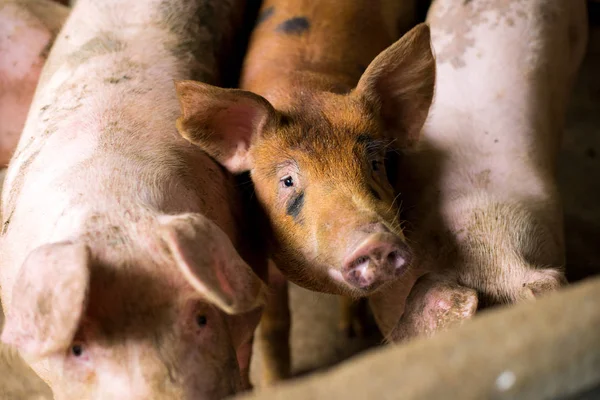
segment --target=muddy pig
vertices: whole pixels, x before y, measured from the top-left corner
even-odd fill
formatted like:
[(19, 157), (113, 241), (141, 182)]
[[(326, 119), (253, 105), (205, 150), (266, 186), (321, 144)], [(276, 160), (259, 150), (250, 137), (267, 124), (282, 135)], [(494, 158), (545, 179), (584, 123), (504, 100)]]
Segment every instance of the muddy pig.
[[(561, 204), (556, 179), (556, 158), (560, 145), (570, 91), (585, 52), (587, 37), (586, 3), (582, 0), (535, 0), (487, 1), (435, 0), (428, 15), (437, 62), (436, 94), (433, 107), (423, 132), (422, 149), (404, 157), (402, 170), (411, 173), (399, 182), (409, 195), (406, 199), (418, 267), (439, 272), (447, 281), (425, 278), (417, 284), (402, 315), (398, 293), (393, 287), (371, 298), (374, 310), (385, 333), (394, 341), (436, 331), (450, 322), (470, 317), (475, 311), (478, 295), (480, 308), (534, 299), (564, 284), (564, 245)], [(471, 291), (459, 296), (445, 296), (445, 285), (459, 284)], [(429, 309), (442, 295), (449, 307), (445, 315)]]
[(260, 318), (260, 304), (264, 301), (266, 262), (250, 241), (241, 239), (248, 227), (243, 223), (244, 204), (238, 199), (233, 177), (203, 153), (196, 150), (178, 135), (173, 122), (180, 112), (172, 79), (195, 79), (215, 83), (245, 3), (241, 1), (149, 0), (145, 1), (79, 0), (62, 29), (44, 67), (16, 153), (9, 166), (2, 196), (2, 226), (0, 246), (0, 280), (2, 304), (6, 315), (1, 341), (16, 347), (27, 362), (51, 387), (56, 399), (219, 399), (246, 387), (252, 334)]
[[(264, 2), (258, 25), (252, 36), (241, 79), (242, 90), (226, 90), (191, 81), (179, 82), (177, 88), (183, 111), (177, 123), (180, 133), (187, 139), (209, 153), (232, 173), (250, 172), (257, 197), (268, 215), (272, 229), (270, 254), (276, 266), (286, 278), (308, 289), (354, 297), (367, 296), (400, 278), (413, 282), (410, 264), (412, 253), (405, 240), (398, 215), (399, 200), (388, 180), (385, 163), (386, 150), (411, 148), (417, 142), (433, 96), (435, 64), (430, 45), (429, 27), (421, 23), (400, 39), (401, 24), (411, 3), (394, 1), (313, 2), (272, 0)], [(262, 322), (265, 338), (289, 330), (284, 301), (275, 298), (265, 315), (275, 314)], [(286, 373), (288, 362), (284, 360), (265, 380), (276, 380)], [(279, 297), (285, 297), (284, 280), (275, 275)]]
[(32, 0), (28, 1), (0, 0), (0, 167), (6, 167), (17, 145), (41, 71), (56, 36), (68, 14), (69, 9), (53, 1)]

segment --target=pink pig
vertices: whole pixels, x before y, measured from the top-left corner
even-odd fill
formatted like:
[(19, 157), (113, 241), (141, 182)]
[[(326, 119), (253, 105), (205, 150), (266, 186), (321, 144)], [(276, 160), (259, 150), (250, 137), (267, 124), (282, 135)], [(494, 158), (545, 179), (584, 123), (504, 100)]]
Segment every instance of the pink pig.
[[(179, 136), (173, 123), (180, 113), (172, 80), (195, 78), (216, 84), (220, 59), (233, 38), (233, 30), (243, 10), (243, 1), (148, 0), (144, 1), (79, 0), (58, 37), (41, 75), (18, 147), (10, 165), (3, 190), (0, 271), (1, 298), (6, 318), (1, 340), (16, 347), (31, 367), (51, 386), (56, 399), (219, 399), (246, 387), (252, 335), (259, 320), (264, 291), (265, 260), (251, 239), (241, 239), (250, 225), (242, 218), (246, 205), (240, 199), (233, 177)], [(31, 52), (13, 58), (24, 65), (41, 63), (32, 43)], [(49, 35), (40, 28), (39, 43)]]
[(420, 150), (404, 156), (401, 166), (411, 177), (404, 176), (399, 189), (403, 193), (412, 227), (409, 239), (414, 243), (416, 268), (434, 273), (420, 280), (412, 290), (406, 304), (403, 284), (395, 284), (370, 298), (379, 326), (388, 338), (398, 341), (419, 335), (430, 335), (472, 316), (478, 307), (530, 301), (562, 287), (566, 282), (564, 271), (565, 256), (561, 202), (555, 175), (566, 110), (572, 86), (582, 61), (587, 42), (587, 14), (585, 0), (498, 0), (488, 1), (434, 0), (428, 14), (437, 66), (435, 99), (423, 130)]

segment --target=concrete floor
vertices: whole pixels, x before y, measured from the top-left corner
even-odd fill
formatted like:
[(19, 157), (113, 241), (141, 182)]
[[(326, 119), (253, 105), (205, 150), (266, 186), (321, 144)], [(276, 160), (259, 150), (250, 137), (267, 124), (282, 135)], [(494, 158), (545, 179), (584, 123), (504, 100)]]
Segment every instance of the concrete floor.
[[(560, 162), (559, 176), (564, 202), (568, 252), (568, 275), (571, 280), (578, 280), (590, 275), (600, 273), (600, 73), (600, 28), (594, 28), (590, 38), (590, 48), (573, 97)], [(296, 376), (332, 365), (378, 343), (380, 339), (376, 334), (364, 339), (349, 339), (340, 334), (337, 329), (338, 313), (336, 297), (309, 292), (291, 285), (291, 302), (293, 313), (292, 345), (293, 371)], [(12, 352), (0, 346), (0, 400), (39, 400), (52, 398), (48, 390)], [(253, 366), (253, 377), (256, 378), (260, 359), (256, 356)], [(599, 398), (597, 393), (578, 398), (583, 399)]]

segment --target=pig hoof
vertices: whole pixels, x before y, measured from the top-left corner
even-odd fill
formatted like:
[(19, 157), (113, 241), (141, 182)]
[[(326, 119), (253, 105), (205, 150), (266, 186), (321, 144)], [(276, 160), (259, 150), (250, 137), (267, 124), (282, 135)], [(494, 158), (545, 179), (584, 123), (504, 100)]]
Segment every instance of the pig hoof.
[(272, 386), (280, 382), (290, 378), (291, 373), (290, 375), (289, 371), (282, 371), (275, 369), (272, 369), (263, 371), (261, 382), (261, 386), (263, 388)]
[(429, 306), (429, 310), (424, 310), (431, 316), (432, 320), (431, 332), (445, 330), (470, 318), (475, 314), (478, 304), (478, 297), (476, 291), (472, 289), (455, 285), (449, 285), (438, 288), (437, 293), (432, 293), (433, 301)]
[(564, 275), (561, 271), (554, 269), (542, 269), (529, 272), (528, 280), (523, 285), (520, 295), (520, 300), (531, 300), (544, 295), (558, 290), (563, 286), (567, 284), (567, 281)]
[(453, 283), (424, 278), (417, 282), (407, 299), (404, 313), (395, 329), (390, 334), (387, 340), (398, 343), (417, 337), (429, 337), (440, 331), (446, 330), (472, 317), (476, 312), (478, 305), (478, 296), (475, 290)]

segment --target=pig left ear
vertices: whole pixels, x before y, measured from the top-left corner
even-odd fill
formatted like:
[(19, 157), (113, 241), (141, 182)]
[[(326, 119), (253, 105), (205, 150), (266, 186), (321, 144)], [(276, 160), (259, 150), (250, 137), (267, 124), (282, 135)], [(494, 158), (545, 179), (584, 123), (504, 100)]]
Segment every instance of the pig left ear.
[(429, 112), (434, 93), (435, 77), (435, 62), (430, 42), (430, 31), (429, 26), (423, 23), (418, 25), (396, 42), (377, 56), (371, 63), (361, 78), (354, 93), (376, 107), (380, 112), (387, 131), (398, 140), (402, 147), (410, 147), (418, 141), (421, 130)]
[(200, 147), (221, 164), (233, 173), (248, 171), (252, 165), (249, 153), (250, 148), (253, 142), (261, 133), (267, 125), (275, 121), (275, 111), (269, 102), (262, 97), (251, 92), (235, 89), (225, 89), (199, 82), (189, 81), (175, 81), (177, 94), (181, 109), (181, 114), (176, 123), (177, 129), (183, 137), (192, 143)]
[(46, 244), (34, 249), (25, 260), (17, 276), (13, 289), (11, 304), (7, 313), (1, 341), (14, 346), (26, 353), (35, 357), (41, 357), (64, 350), (70, 345), (86, 309), (90, 279), (90, 252), (88, 246), (78, 241)]
[(250, 311), (264, 304), (266, 293), (266, 286), (262, 281), (239, 255), (227, 235), (214, 223), (200, 214), (188, 213), (178, 215), (159, 217), (160, 235), (167, 245), (177, 265), (190, 285), (208, 300), (229, 314), (238, 314)]

